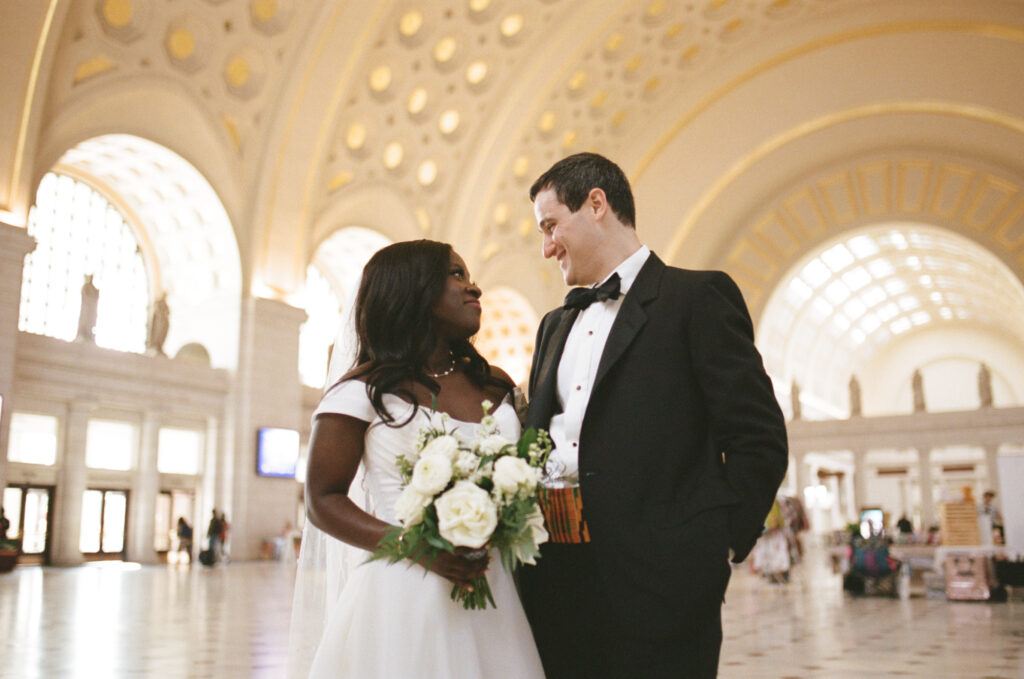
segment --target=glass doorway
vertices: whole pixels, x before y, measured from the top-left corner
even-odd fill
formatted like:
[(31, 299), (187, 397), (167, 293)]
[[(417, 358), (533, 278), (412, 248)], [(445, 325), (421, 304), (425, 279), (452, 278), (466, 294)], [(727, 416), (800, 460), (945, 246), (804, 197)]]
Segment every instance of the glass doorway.
[(120, 490), (88, 489), (83, 493), (80, 541), (80, 550), (88, 560), (123, 559), (126, 529), (128, 492)]
[(168, 563), (190, 563), (192, 558), (192, 550), (194, 530), (194, 495), (193, 491), (170, 490), (160, 492), (157, 498), (154, 531), (154, 550)]
[(49, 541), (48, 520), (52, 505), (53, 487), (18, 485), (11, 485), (4, 488), (3, 501), (4, 513), (10, 522), (7, 537), (13, 540), (19, 540), (21, 545), (21, 563), (49, 563)]

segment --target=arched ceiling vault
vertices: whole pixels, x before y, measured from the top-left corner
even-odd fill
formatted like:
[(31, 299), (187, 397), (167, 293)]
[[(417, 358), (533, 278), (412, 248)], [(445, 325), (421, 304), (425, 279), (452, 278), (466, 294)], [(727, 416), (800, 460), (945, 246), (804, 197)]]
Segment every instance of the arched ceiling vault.
[[(761, 247), (780, 271), (813, 247), (813, 234), (795, 250), (782, 231), (747, 237), (776, 198), (788, 196), (824, 166), (839, 168), (872, 153), (895, 169), (915, 152), (940, 172), (942, 162), (987, 167), (969, 179), (965, 195), (995, 200), (1002, 188), (983, 189), (988, 176), (1019, 184), (1024, 90), (1006, 86), (1024, 67), (1024, 14), (1019, 3), (996, 0), (961, 2), (846, 0), (615, 0), (466, 0), (303, 3), (295, 0), (188, 3), (165, 0), (66, 0), (48, 89), (42, 148), (124, 129), (125, 116), (93, 104), (88, 121), (72, 124), (76, 107), (105, 92), (142, 87), (190, 100), (203, 134), (190, 134), (187, 116), (147, 116), (133, 122), (131, 133), (158, 140), (185, 158), (208, 156), (210, 147), (232, 159), (218, 163), (238, 188), (225, 202), (240, 231), (244, 266), (252, 265), (252, 280), (283, 296), (297, 288), (317, 242), (345, 223), (344, 206), (356, 204), (368, 212), (367, 189), (382, 196), (377, 223), (358, 222), (406, 238), (411, 214), (416, 232), (455, 242), (484, 284), (541, 281), (525, 294), (539, 309), (561, 296), (558, 273), (539, 259), (527, 187), (553, 160), (577, 150), (597, 150), (617, 160), (635, 181), (641, 234), (660, 254), (687, 266), (720, 266), (736, 273), (757, 310), (771, 290), (772, 275), (746, 271), (752, 264), (733, 246), (779, 236), (784, 239)], [(980, 233), (965, 211), (947, 217), (1020, 274), (1016, 199), (1012, 194)], [(396, 230), (385, 227), (396, 210), (403, 226)], [(839, 231), (866, 222), (837, 220)], [(53, 136), (45, 128), (51, 120), (62, 121)], [(813, 187), (812, 203), (827, 195)]]

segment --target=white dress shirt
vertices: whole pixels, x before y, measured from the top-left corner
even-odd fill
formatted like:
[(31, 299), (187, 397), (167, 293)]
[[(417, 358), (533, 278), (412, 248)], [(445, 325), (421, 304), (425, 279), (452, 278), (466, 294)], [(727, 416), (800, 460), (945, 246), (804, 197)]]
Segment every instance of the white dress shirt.
[(580, 432), (599, 364), (610, 331), (624, 298), (650, 254), (648, 246), (641, 246), (601, 282), (602, 283), (616, 273), (621, 277), (619, 298), (595, 302), (579, 313), (567, 338), (564, 351), (557, 369), (557, 395), (563, 411), (551, 418), (549, 433), (554, 447), (548, 460), (546, 484), (551, 485), (577, 485), (579, 479), (578, 464)]

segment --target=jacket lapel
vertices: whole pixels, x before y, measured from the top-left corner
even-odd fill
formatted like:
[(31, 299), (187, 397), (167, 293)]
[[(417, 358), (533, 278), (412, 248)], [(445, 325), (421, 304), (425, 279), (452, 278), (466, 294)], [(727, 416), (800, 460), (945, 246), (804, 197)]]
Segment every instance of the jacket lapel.
[(665, 268), (664, 263), (652, 252), (625, 297), (609, 333), (599, 364), (593, 388), (595, 392), (607, 373), (623, 354), (647, 321), (647, 314), (642, 307), (656, 297), (662, 274)]
[(536, 388), (530, 395), (530, 406), (527, 419), (527, 425), (547, 427), (551, 417), (557, 410), (556, 388), (558, 367), (568, 335), (579, 312), (577, 309), (562, 312), (552, 331), (544, 341), (540, 350), (544, 352), (542, 360), (538, 368)]

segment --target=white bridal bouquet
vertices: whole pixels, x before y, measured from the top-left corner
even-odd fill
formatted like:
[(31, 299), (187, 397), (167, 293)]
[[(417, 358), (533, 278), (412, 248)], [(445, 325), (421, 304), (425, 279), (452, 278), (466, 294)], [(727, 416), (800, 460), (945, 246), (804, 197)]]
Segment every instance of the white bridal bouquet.
[[(447, 431), (448, 415), (432, 413), (430, 424), (420, 430), (414, 452), (398, 456), (396, 461), (403, 478), (402, 491), (395, 505), (396, 515), (402, 525), (393, 527), (380, 542), (370, 560), (385, 558), (394, 563), (404, 559), (429, 564), (442, 551), (453, 553), (457, 547), (499, 552), (503, 567), (510, 573), (521, 563), (534, 564), (540, 547), (548, 538), (538, 500), (538, 484), (552, 445), (546, 431), (527, 429), (515, 443), (501, 436), (490, 410), (493, 404), (483, 401), (484, 415), (474, 440), (466, 442), (454, 431)], [(473, 580), (471, 589), (455, 585), (450, 596), (468, 609), (481, 609), (495, 605), (486, 577)]]

